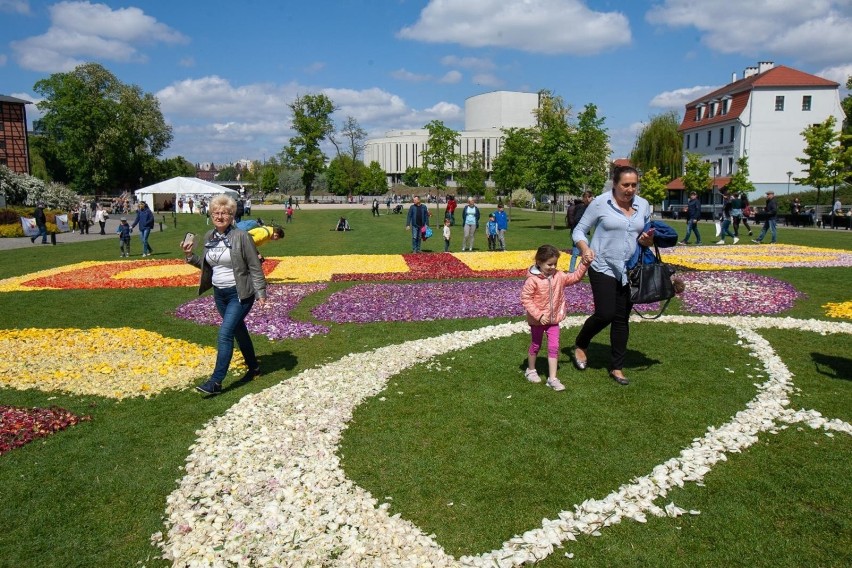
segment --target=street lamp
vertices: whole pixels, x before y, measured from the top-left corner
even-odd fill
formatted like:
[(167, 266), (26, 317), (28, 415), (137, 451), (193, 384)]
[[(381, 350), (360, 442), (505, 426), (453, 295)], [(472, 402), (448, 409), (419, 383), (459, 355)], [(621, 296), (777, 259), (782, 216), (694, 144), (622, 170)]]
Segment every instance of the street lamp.
[(787, 193), (788, 197), (790, 193), (790, 187), (791, 177), (793, 174), (793, 172), (791, 171), (787, 171), (786, 174), (788, 178), (787, 187)]

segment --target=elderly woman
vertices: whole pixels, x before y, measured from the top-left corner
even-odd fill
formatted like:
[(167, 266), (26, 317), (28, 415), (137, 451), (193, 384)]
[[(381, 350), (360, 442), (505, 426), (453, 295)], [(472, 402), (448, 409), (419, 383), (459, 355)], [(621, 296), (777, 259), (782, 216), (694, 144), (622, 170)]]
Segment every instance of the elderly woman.
[(213, 287), (215, 304), (223, 320), (218, 334), (216, 363), (211, 379), (195, 388), (199, 391), (209, 395), (219, 394), (232, 358), (235, 338), (249, 370), (245, 378), (252, 378), (260, 375), (259, 364), (244, 320), (255, 302), (262, 307), (266, 297), (266, 282), (256, 248), (250, 235), (233, 225), (237, 204), (231, 197), (220, 195), (213, 198), (210, 203), (210, 211), (214, 229), (205, 234), (203, 256), (193, 254), (193, 242), (181, 243), (188, 263), (201, 269), (199, 294)]
[[(637, 195), (638, 171), (631, 167), (618, 167), (614, 170), (612, 190), (593, 199), (571, 234), (585, 262), (591, 262), (588, 272), (594, 298), (594, 312), (585, 322), (576, 339), (572, 355), (574, 364), (579, 371), (587, 368), (587, 350), (593, 337), (610, 325), (611, 361), (609, 367), (609, 376), (622, 386), (630, 383), (622, 372), (629, 334), (628, 320), (632, 307), (626, 269), (626, 264), (639, 244), (650, 247), (653, 243), (653, 235), (643, 230), (650, 217), (650, 207), (648, 201)], [(593, 228), (594, 236), (590, 246), (587, 235)]]

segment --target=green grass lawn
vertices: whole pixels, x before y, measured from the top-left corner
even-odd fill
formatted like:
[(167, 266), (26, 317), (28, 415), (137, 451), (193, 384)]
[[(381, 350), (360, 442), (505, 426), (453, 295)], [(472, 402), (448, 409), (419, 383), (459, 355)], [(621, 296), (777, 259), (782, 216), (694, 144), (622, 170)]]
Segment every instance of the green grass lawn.
[[(583, 374), (573, 370), (563, 348), (560, 374), (568, 390), (561, 394), (524, 382), (522, 372), (528, 341), (525, 333), (487, 342), (419, 364), (392, 379), (383, 393), (359, 407), (339, 449), (347, 475), (411, 521), (455, 555), (484, 552), (587, 498), (600, 498), (673, 456), (712, 425), (725, 423), (755, 395), (754, 379), (744, 378), (757, 362), (745, 354), (733, 329), (691, 324), (644, 323), (632, 326), (626, 373), (633, 381), (629, 388), (618, 388), (600, 365), (609, 346), (606, 332), (597, 337), (590, 350), (591, 368)], [(207, 400), (188, 390), (120, 402), (98, 397), (0, 389), (2, 405), (60, 406), (93, 419), (0, 456), (0, 566), (163, 566), (148, 538), (163, 527), (161, 518), (198, 430), (243, 397), (346, 354), (506, 321), (477, 319), (412, 323), (332, 324), (330, 334), (309, 339), (276, 341), (254, 337), (266, 375)], [(852, 439), (840, 432), (831, 437), (799, 424), (775, 435), (765, 434), (747, 451), (715, 466), (701, 487), (690, 483), (665, 498), (701, 515), (650, 519), (646, 524), (624, 521), (597, 538), (585, 537), (565, 547), (576, 555), (570, 561), (558, 550), (541, 566), (724, 566), (852, 566)], [(0, 328), (130, 326), (215, 347), (216, 330), (173, 318), (171, 311), (196, 295), (192, 288), (47, 291), (3, 294)], [(793, 408), (815, 409), (830, 417), (852, 421), (852, 336), (777, 329), (761, 331), (794, 374)], [(372, 218), (367, 206), (361, 211), (297, 211), (284, 239), (264, 246), (265, 256), (407, 253), (411, 245), (402, 214)], [(116, 259), (119, 245), (112, 240), (1, 251), (0, 279), (81, 261)], [(825, 319), (823, 303), (849, 300), (849, 268), (811, 268), (759, 271), (787, 281), (806, 294), (786, 316)], [(546, 242), (565, 248), (570, 240), (557, 214), (557, 231), (550, 231), (551, 214), (512, 210), (508, 248), (530, 250)], [(154, 259), (181, 258), (178, 244), (185, 231), (204, 232), (204, 218), (181, 214), (177, 225), (151, 234)], [(852, 231), (779, 228), (779, 242), (852, 250)], [(293, 317), (310, 320), (310, 307), (352, 283), (335, 283), (304, 301)], [(354, 230), (345, 234), (331, 230), (340, 214), (346, 214)], [(266, 220), (283, 221), (283, 212), (254, 211)], [(452, 251), (460, 250), (462, 228), (455, 226)], [(442, 250), (443, 240), (436, 236), (423, 249)], [(575, 330), (563, 330), (563, 347), (570, 346)], [(701, 225), (706, 243), (713, 224)], [(485, 237), (479, 232), (476, 247), (485, 248)], [(682, 235), (684, 223), (673, 223)]]

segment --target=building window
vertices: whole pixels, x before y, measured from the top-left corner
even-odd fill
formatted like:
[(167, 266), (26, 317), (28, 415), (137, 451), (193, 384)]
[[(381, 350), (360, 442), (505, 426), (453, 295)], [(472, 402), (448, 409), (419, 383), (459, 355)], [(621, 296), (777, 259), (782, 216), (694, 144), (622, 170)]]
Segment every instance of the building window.
[(690, 149), (690, 137), (691, 137), (688, 133), (685, 137), (685, 139), (686, 149)]
[(729, 112), (730, 106), (730, 100), (729, 98), (725, 98), (722, 102), (722, 110), (721, 115), (725, 115)]
[(708, 147), (711, 146), (712, 140), (711, 142), (711, 137), (712, 133), (709, 129), (707, 132), (707, 145)]
[(720, 128), (719, 131), (719, 145), (724, 144), (724, 128)]
[(704, 112), (704, 105), (700, 105), (696, 107), (696, 115), (695, 120), (698, 121), (702, 120)]
[(699, 136), (698, 132), (695, 133), (694, 148), (698, 149), (698, 140)]
[(6, 141), (4, 140), (0, 140), (0, 149), (5, 149), (6, 147)]
[(784, 109), (784, 101), (785, 97), (783, 96), (776, 96), (775, 99), (775, 111), (783, 111)]
[(711, 102), (708, 109), (708, 118), (712, 118), (715, 116), (716, 110), (716, 104), (718, 103), (712, 102)]
[(735, 126), (733, 125), (731, 126), (730, 127), (730, 134), (729, 139), (730, 137), (730, 142), (733, 143), (735, 138)]
[(729, 157), (727, 166), (728, 168), (728, 175), (732, 175), (733, 173), (734, 161), (733, 157)]
[(811, 110), (812, 98), (810, 95), (805, 95), (802, 99), (802, 111), (809, 111)]

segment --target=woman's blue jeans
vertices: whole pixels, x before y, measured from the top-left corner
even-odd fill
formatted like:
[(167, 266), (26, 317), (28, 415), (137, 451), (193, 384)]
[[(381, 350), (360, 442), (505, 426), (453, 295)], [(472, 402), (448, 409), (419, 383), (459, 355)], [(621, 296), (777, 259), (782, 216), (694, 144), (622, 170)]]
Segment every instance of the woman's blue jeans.
[(215, 382), (221, 384), (227, 374), (233, 354), (234, 344), (235, 339), (249, 369), (256, 369), (258, 364), (252, 341), (244, 321), (251, 309), (255, 300), (254, 296), (242, 301), (239, 300), (236, 287), (214, 288), (214, 299), (216, 307), (223, 320), (219, 330), (217, 342), (217, 355), (215, 367), (211, 379)]
[(150, 247), (148, 243), (148, 240), (151, 230), (152, 229), (142, 228), (140, 230), (140, 237), (142, 244), (142, 250), (143, 254), (149, 254), (151, 251)]

